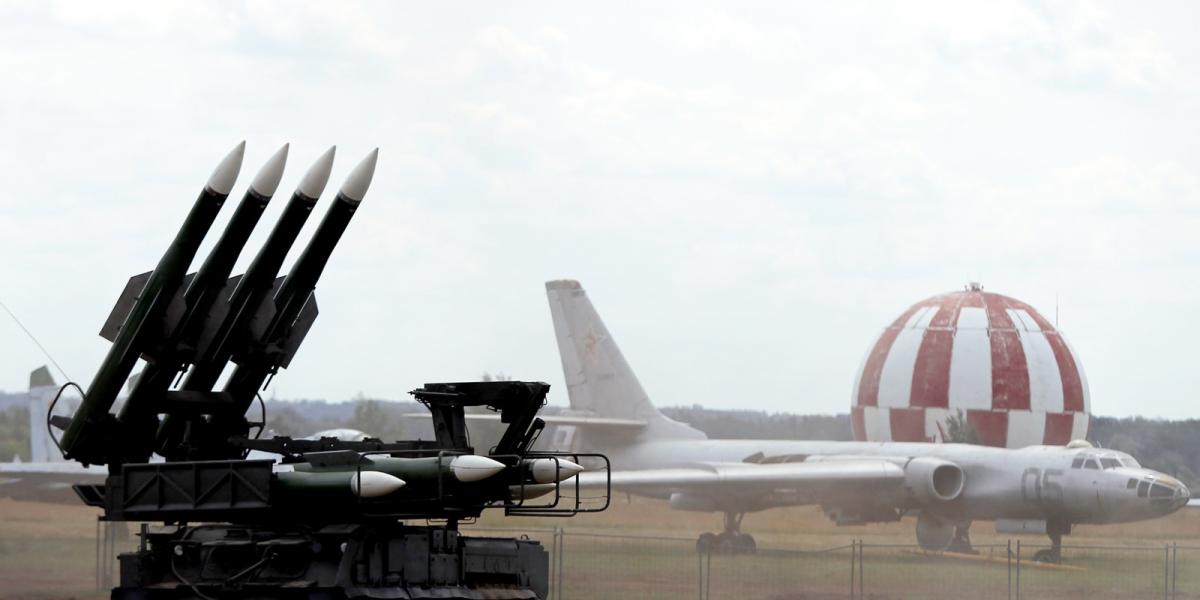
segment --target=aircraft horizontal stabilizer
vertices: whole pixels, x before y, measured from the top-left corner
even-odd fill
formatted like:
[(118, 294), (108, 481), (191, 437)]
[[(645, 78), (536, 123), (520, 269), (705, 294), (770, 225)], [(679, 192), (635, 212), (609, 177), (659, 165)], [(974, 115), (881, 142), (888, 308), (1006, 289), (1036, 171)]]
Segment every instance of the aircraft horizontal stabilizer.
[[(648, 423), (642, 420), (581, 416), (554, 415), (537, 417), (549, 425), (568, 425), (607, 428), (618, 430), (626, 429), (631, 430), (645, 428)], [(501, 421), (501, 414), (490, 413), (468, 413), (463, 416), (468, 420), (485, 421)], [(404, 418), (429, 420), (431, 415), (420, 413), (409, 413), (402, 416)]]

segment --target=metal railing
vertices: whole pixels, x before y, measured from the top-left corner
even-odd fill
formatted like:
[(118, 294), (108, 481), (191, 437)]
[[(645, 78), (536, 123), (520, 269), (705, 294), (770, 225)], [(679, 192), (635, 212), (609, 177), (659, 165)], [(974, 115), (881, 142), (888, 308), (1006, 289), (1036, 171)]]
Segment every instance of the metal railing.
[(973, 553), (929, 553), (914, 545), (894, 545), (852, 540), (848, 544), (824, 548), (760, 548), (753, 555), (697, 551), (694, 537), (638, 536), (553, 529), (487, 529), (471, 527), (463, 533), (522, 534), (541, 541), (549, 554), (552, 600), (583, 600), (618, 597), (667, 599), (832, 598), (887, 600), (929, 599), (1020, 600), (1071, 598), (1098, 600), (1138, 598), (1173, 600), (1200, 597), (1200, 545), (1157, 544), (1121, 546), (1071, 545), (1063, 547), (1061, 564), (1034, 561), (1034, 555), (1049, 546), (1015, 539), (999, 544), (977, 544)]
[[(1016, 539), (999, 544), (975, 544), (973, 554), (925, 552), (915, 545), (873, 543), (855, 539), (841, 546), (803, 548), (760, 547), (753, 555), (698, 551), (692, 536), (643, 536), (570, 530), (563, 528), (498, 528), (464, 526), (463, 535), (527, 536), (543, 543), (550, 569), (550, 600), (585, 600), (609, 598), (691, 600), (770, 598), (781, 600), (804, 598), (895, 600), (921, 599), (1028, 600), (1067, 598), (1094, 600), (1139, 598), (1173, 600), (1200, 598), (1200, 546), (1169, 543), (1118, 546), (1106, 545), (1064, 545), (1061, 564), (1038, 563), (1032, 557), (1049, 546)], [(134, 541), (108, 523), (98, 522), (96, 544), (96, 586), (101, 589), (113, 586), (116, 552)]]

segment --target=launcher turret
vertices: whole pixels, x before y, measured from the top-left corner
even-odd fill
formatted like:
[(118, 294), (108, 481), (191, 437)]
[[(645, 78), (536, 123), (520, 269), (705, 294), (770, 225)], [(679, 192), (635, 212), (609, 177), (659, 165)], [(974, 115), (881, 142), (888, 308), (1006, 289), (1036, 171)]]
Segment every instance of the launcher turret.
[(112, 346), (84, 395), (83, 402), (65, 431), (61, 443), (65, 456), (84, 463), (104, 464), (115, 458), (121, 459), (126, 452), (117, 449), (123, 436), (115, 420), (109, 413), (121, 388), (133, 369), (139, 356), (155, 351), (163, 342), (170, 323), (179, 319), (179, 296), (189, 264), (233, 187), (242, 163), (245, 145), (243, 141), (221, 161), (202, 190), (176, 236), (153, 271), (132, 277), (101, 334), (112, 341)]
[[(289, 149), (286, 145), (273, 155), (255, 178), (216, 244), (196, 274), (184, 274), (233, 186), (245, 150), (243, 142), (220, 163), (155, 271), (131, 277), (100, 334), (114, 343), (61, 441), (65, 456), (90, 464), (146, 463), (155, 449), (170, 460), (230, 459), (240, 457), (243, 451), (228, 440), (246, 436), (251, 426), (244, 415), (265, 377), (288, 365), (318, 313), (312, 293), (325, 264), (370, 185), (377, 157), (376, 149), (353, 170), (309, 244), (287, 278), (276, 278), (282, 262), (325, 186), (334, 160), (331, 147), (308, 172), (246, 274), (229, 278), (233, 266), (280, 181)], [(120, 388), (141, 356), (148, 363), (118, 415), (109, 414)], [(239, 365), (228, 389), (216, 391), (216, 381), (230, 359)], [(179, 390), (170, 390), (171, 383), (191, 366), (195, 369)]]
[[(169, 527), (143, 528), (141, 549), (121, 556), (121, 585), (112, 591), (113, 600), (221, 598), (545, 598), (548, 591), (548, 556), (536, 541), (462, 536), (457, 525), (493, 507), (511, 514), (554, 516), (605, 510), (609, 497), (583, 498), (574, 479), (584, 458), (607, 469), (607, 459), (598, 455), (540, 453), (531, 450), (545, 423), (536, 417), (550, 388), (546, 383), (509, 381), (426, 384), (410, 393), (433, 413), (435, 440), (251, 439), (247, 410), (264, 383), (289, 364), (318, 315), (314, 290), (333, 251), (362, 202), (375, 173), (377, 149), (352, 170), (286, 277), (278, 277), (282, 264), (327, 184), (334, 159), (332, 147), (309, 169), (244, 274), (229, 275), (280, 182), (289, 149), (285, 144), (260, 170), (196, 274), (186, 272), (234, 185), (245, 148), (241, 143), (217, 167), (154, 271), (131, 277), (100, 334), (114, 343), (72, 419), (51, 419), (66, 430), (61, 446), (66, 456), (87, 464), (108, 464), (109, 474), (103, 485), (75, 485), (82, 501), (103, 510), (103, 520), (169, 523)], [(507, 427), (496, 446), (481, 454), (468, 441), (465, 411), (469, 406), (494, 410)], [(118, 414), (112, 414), (117, 393), (140, 357), (147, 365)], [(404, 520), (445, 520), (443, 526), (408, 526)], [(236, 365), (226, 385), (218, 390), (218, 379), (231, 361)], [(165, 461), (150, 460), (156, 451)]]

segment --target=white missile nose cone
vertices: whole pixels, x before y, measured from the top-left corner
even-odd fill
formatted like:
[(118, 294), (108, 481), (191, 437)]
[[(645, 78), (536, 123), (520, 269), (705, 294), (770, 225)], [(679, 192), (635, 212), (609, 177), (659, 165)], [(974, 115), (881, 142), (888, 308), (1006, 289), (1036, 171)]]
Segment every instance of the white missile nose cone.
[(487, 457), (475, 455), (463, 455), (453, 458), (450, 464), (454, 477), (461, 482), (474, 482), (488, 478), (504, 470), (505, 465), (493, 459)]
[(229, 195), (240, 171), (244, 155), (245, 141), (242, 141), (229, 153), (225, 157), (213, 172), (206, 184), (206, 188), (220, 195)]
[(372, 181), (378, 157), (378, 148), (374, 148), (370, 154), (357, 165), (344, 182), (339, 193), (355, 203), (361, 202), (367, 191)]
[(375, 471), (361, 471), (350, 476), (350, 488), (355, 495), (366, 498), (380, 497), (394, 492), (405, 486), (406, 482), (399, 478), (386, 473)]
[(290, 144), (285, 143), (267, 162), (260, 170), (251, 184), (250, 188), (259, 195), (268, 198), (274, 195), (280, 182), (286, 163)]
[(298, 192), (309, 198), (316, 199), (320, 197), (326, 186), (330, 176), (336, 150), (336, 146), (331, 146), (326, 152), (322, 154), (306, 173), (297, 189)]
[(559, 482), (570, 478), (583, 471), (583, 467), (569, 460), (549, 458), (539, 458), (530, 462), (530, 469), (533, 480), (537, 483), (541, 484)]

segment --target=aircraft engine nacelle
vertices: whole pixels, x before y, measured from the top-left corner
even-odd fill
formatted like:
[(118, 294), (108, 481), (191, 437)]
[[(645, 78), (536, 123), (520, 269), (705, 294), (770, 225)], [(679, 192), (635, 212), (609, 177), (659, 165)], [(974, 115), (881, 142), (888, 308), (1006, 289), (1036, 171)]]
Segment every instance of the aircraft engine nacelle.
[(922, 505), (950, 502), (961, 496), (965, 486), (965, 475), (961, 467), (954, 463), (942, 459), (926, 457), (911, 459), (904, 467), (905, 475), (905, 487), (913, 501)]

